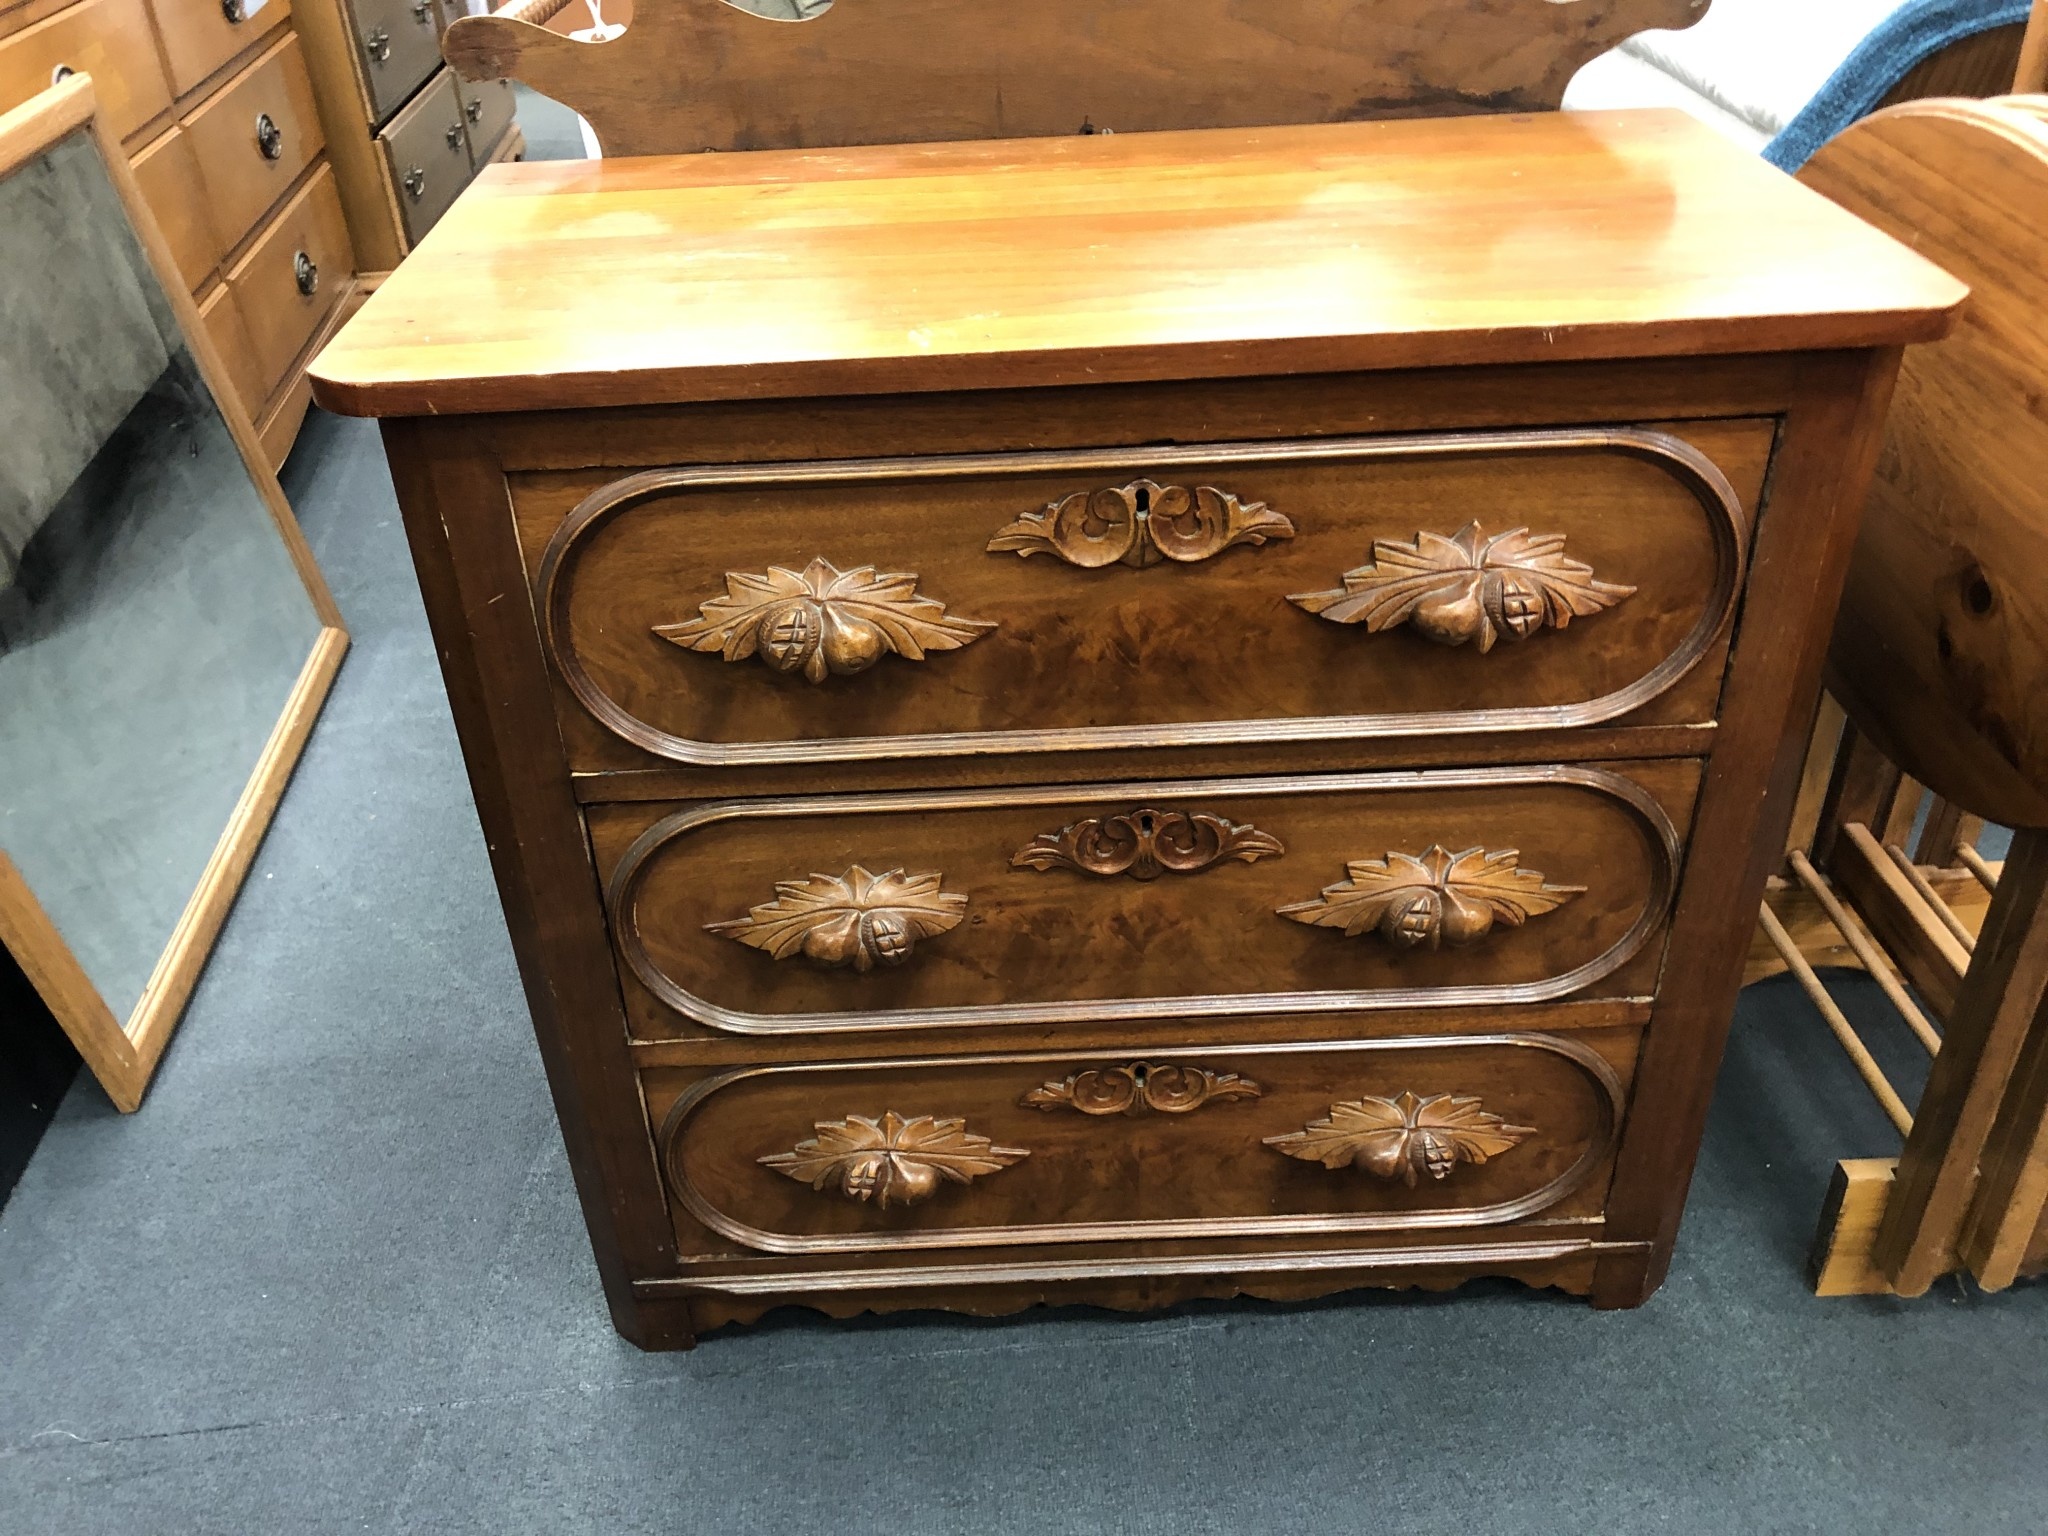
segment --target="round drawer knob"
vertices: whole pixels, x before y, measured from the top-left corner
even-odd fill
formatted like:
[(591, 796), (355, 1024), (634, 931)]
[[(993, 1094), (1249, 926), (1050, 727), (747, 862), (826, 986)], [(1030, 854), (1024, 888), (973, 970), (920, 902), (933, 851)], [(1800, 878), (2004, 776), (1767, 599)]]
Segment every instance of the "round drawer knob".
[(283, 152), (283, 134), (268, 113), (259, 113), (256, 120), (255, 133), (257, 146), (265, 159), (274, 161), (279, 159)]
[(232, 25), (238, 25), (246, 20), (248, 13), (242, 0), (221, 0), (221, 9), (227, 21)]
[(67, 64), (60, 63), (51, 70), (50, 83), (54, 87), (77, 73), (75, 69)]
[(401, 178), (404, 188), (416, 202), (423, 197), (426, 180), (425, 170), (417, 165), (407, 169)]
[(296, 284), (302, 295), (309, 296), (314, 294), (318, 285), (319, 272), (317, 266), (305, 251), (301, 250), (294, 255), (294, 272)]

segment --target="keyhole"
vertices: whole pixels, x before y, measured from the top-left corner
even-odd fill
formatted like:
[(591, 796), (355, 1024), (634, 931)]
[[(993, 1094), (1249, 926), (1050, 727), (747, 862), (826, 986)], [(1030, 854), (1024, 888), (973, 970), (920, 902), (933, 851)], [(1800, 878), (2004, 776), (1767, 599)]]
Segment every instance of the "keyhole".
[(1142, 834), (1149, 835), (1154, 831), (1154, 817), (1149, 813), (1143, 813), (1137, 819), (1137, 827)]
[(1149, 518), (1150, 506), (1150, 492), (1148, 487), (1140, 486), (1135, 489), (1135, 515), (1138, 521), (1145, 521)]
[(1148, 1068), (1146, 1064), (1141, 1063), (1133, 1065), (1130, 1070), (1135, 1086), (1141, 1094), (1145, 1090), (1148, 1073)]

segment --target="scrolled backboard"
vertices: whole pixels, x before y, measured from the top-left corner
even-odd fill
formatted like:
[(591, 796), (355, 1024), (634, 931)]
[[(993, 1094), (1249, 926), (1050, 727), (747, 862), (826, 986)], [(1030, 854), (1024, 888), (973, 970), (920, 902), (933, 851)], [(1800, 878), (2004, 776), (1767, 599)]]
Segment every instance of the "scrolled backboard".
[(608, 155), (641, 155), (1269, 125), (1555, 109), (1577, 69), (1639, 31), (1690, 26), (1706, 14), (1710, 0), (1043, 0), (1008, 6), (973, 0), (751, 0), (753, 11), (724, 0), (636, 0), (625, 32), (611, 41), (577, 41), (544, 25), (578, 0), (517, 0), (495, 14), (458, 18), (443, 39), (445, 56), (467, 80), (516, 79), (568, 105), (589, 121)]

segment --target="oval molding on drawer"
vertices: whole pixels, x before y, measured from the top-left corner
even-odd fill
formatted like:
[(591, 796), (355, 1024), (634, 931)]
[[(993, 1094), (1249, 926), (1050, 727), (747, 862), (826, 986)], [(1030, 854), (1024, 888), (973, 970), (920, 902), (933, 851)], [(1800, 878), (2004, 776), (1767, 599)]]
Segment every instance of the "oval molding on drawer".
[[(662, 1006), (712, 1029), (743, 1035), (783, 1035), (1543, 1003), (1581, 991), (1622, 968), (1662, 929), (1674, 892), (1680, 845), (1673, 818), (1645, 784), (1602, 767), (1556, 765), (1152, 784), (986, 788), (699, 803), (660, 817), (620, 849), (634, 822), (599, 840), (611, 932), (626, 966)], [(1583, 870), (1590, 888), (1545, 918), (1519, 950), (1507, 934), (1443, 952), (1356, 940), (1282, 920), (1276, 911), (1315, 887), (1300, 856), (1215, 864), (1197, 877), (1160, 880), (1048, 878), (1016, 865), (1014, 829), (1054, 820), (1044, 807), (1094, 808), (1104, 803), (1247, 807), (1276, 832), (1319, 846), (1416, 825), (1444, 838), (1479, 829), (1523, 842), (1559, 882)], [(959, 912), (973, 915), (908, 963), (867, 970), (786, 964), (731, 943), (733, 914), (827, 846), (853, 854), (867, 868), (943, 869)], [(1684, 817), (1696, 780), (1696, 765), (1680, 761), (1635, 766)], [(715, 839), (716, 854), (699, 854), (696, 836)]]
[[(690, 1085), (667, 1110), (657, 1136), (658, 1155), (675, 1203), (711, 1231), (759, 1252), (806, 1254), (1439, 1230), (1518, 1223), (1554, 1207), (1582, 1188), (1612, 1150), (1624, 1100), (1624, 1081), (1607, 1059), (1582, 1041), (1563, 1035), (1507, 1033), (1344, 1042), (1208, 1046), (1169, 1053), (1178, 1061), (1223, 1063), (1256, 1071), (1261, 1090), (1199, 1115), (1044, 1115), (1018, 1087), (1116, 1064), (1114, 1058), (1056, 1052), (749, 1067), (721, 1072)], [(1305, 1162), (1285, 1139), (1349, 1104), (1389, 1104), (1394, 1129), (1407, 1130), (1402, 1108), (1408, 1102), (1490, 1138), (1461, 1157), (1436, 1143), (1414, 1156), (1401, 1139), (1395, 1167), (1377, 1142), (1364, 1147), (1370, 1177), (1326, 1172), (1320, 1152)], [(949, 1182), (938, 1173), (895, 1195), (887, 1215), (860, 1194), (887, 1126), (961, 1131), (963, 1119), (980, 1133), (962, 1144), (978, 1160)], [(1489, 1115), (1473, 1119), (1466, 1087), (1514, 1112), (1510, 1156)], [(1036, 1222), (1032, 1211), (1093, 1209), (1099, 1219)], [(1126, 1156), (1153, 1160), (1158, 1180), (1133, 1179)]]
[[(555, 528), (535, 571), (544, 649), (576, 702), (617, 738), (666, 760), (708, 766), (1357, 739), (1578, 728), (1617, 719), (1661, 697), (1718, 648), (1742, 586), (1749, 526), (1740, 495), (1708, 454), (1671, 432), (1616, 428), (1468, 433), (676, 468), (632, 474), (595, 489)], [(921, 571), (948, 601), (1001, 628), (936, 672), (844, 680), (799, 700), (760, 672), (723, 681), (645, 637), (704, 599), (679, 587), (686, 569), (760, 571), (829, 530), (841, 555)], [(1400, 511), (1379, 509), (1376, 476), (1392, 476), (1417, 501), (1545, 531), (1497, 554), (1522, 561), (1511, 574), (1475, 567), (1469, 574), (1526, 633), (1544, 560), (1556, 567), (1561, 537), (1602, 567), (1589, 603), (1637, 588), (1581, 647), (1552, 635), (1529, 662), (1494, 654), (1477, 674), (1452, 650), (1374, 638), (1305, 613), (1288, 598), (1340, 578)], [(1119, 539), (1060, 541), (1046, 512), (1019, 519), (994, 540), (970, 516), (1010, 517), (1021, 494), (1080, 481), (1062, 503), (1186, 491), (1193, 534), (1153, 564), (1134, 510)], [(1699, 424), (1761, 479), (1766, 423)], [(1286, 519), (1249, 498), (1262, 478), (1291, 485)], [(1210, 559), (1233, 531), (1265, 545), (1244, 561)], [(732, 741), (688, 735), (700, 718), (731, 722)], [(1102, 492), (1101, 477), (1116, 471), (1160, 475)], [(1359, 700), (1392, 696), (1383, 712), (1343, 713)], [(1022, 540), (1057, 560), (1021, 562)], [(1049, 724), (982, 728), (1043, 713)]]

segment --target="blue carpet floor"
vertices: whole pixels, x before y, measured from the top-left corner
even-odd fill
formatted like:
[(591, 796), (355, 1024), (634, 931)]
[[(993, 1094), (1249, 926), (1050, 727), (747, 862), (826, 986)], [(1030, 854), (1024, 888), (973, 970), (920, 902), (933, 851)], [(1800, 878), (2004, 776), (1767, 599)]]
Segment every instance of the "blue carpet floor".
[[(1893, 1137), (1798, 994), (1781, 980), (1746, 993), (1674, 1275), (1647, 1308), (1619, 1315), (1499, 1283), (1444, 1297), (1363, 1294), (1311, 1305), (1213, 1304), (1140, 1320), (1075, 1310), (986, 1323), (930, 1315), (843, 1324), (790, 1312), (678, 1356), (644, 1356), (613, 1336), (602, 1309), (374, 428), (315, 415), (286, 473), (287, 486), (356, 635), (356, 646), (147, 1104), (124, 1119), (82, 1074), (0, 1220), (0, 1533), (702, 1533), (1306, 1532), (2042, 1532), (2048, 1523), (2048, 1286), (1987, 1297), (1950, 1282), (1920, 1301), (1811, 1299), (1800, 1261), (1832, 1159), (1896, 1151)], [(1910, 1084), (1915, 1066), (1902, 1029), (1850, 984), (1888, 1058)]]

